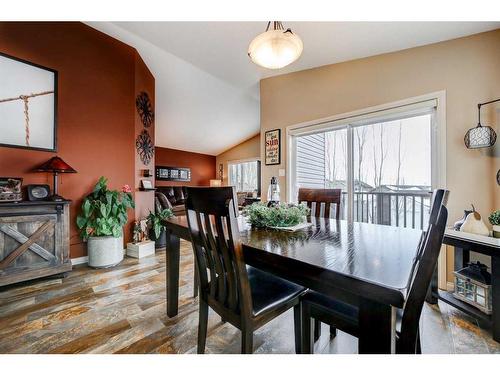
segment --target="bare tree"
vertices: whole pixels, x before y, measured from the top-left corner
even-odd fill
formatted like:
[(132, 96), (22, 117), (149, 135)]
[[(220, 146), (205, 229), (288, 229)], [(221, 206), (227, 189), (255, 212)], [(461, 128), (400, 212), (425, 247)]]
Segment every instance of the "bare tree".
[(360, 186), (360, 191), (361, 189), (361, 182), (364, 182), (364, 177), (362, 171), (363, 156), (364, 148), (366, 143), (367, 127), (363, 126), (365, 127), (360, 127), (356, 128), (357, 145), (358, 163), (358, 173), (357, 175)]
[(383, 178), (383, 174), (384, 162), (387, 156), (388, 150), (388, 149), (384, 147), (385, 130), (385, 126), (382, 122), (380, 125), (379, 123), (380, 133), (380, 138), (379, 136), (380, 144), (380, 156), (378, 174), (378, 185), (376, 186), (380, 186), (382, 182)]

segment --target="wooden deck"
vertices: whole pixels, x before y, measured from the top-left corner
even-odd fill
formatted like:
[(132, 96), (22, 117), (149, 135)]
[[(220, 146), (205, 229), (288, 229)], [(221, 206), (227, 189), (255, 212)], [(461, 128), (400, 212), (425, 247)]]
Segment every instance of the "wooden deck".
[[(96, 271), (86, 266), (78, 266), (64, 279), (48, 279), (29, 282), (0, 289), (0, 353), (195, 353), (198, 315), (197, 300), (192, 298), (193, 260), (190, 245), (182, 240), (181, 245), (180, 300), (179, 315), (174, 318), (166, 317), (165, 292), (165, 252), (158, 252), (156, 256), (139, 260), (127, 258), (118, 267)], [(425, 305), (421, 326), (424, 353), (500, 353), (500, 344), (493, 341), (490, 334), (481, 328), (477, 321), (444, 304), (437, 306)], [(293, 324), (293, 315), (291, 311), (257, 331), (254, 340), (255, 353), (294, 353)], [(228, 323), (223, 324), (215, 313), (211, 312), (206, 353), (238, 353), (240, 349), (240, 332)], [(330, 340), (327, 327), (323, 324), (323, 334), (314, 351), (318, 353), (356, 353), (358, 340), (341, 332), (334, 340)]]

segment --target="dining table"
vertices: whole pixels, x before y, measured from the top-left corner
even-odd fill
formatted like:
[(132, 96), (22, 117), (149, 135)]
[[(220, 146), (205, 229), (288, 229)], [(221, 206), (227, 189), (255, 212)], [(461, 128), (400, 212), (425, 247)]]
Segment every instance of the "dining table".
[[(239, 215), (238, 223), (243, 249), (244, 260), (247, 264), (357, 307), (359, 323), (358, 353), (377, 353), (386, 354), (395, 352), (396, 322), (397, 310), (403, 308), (406, 300), (417, 250), (422, 231), (415, 229), (324, 218), (308, 217), (309, 226), (296, 231), (256, 228), (251, 225), (245, 216)], [(166, 234), (166, 292), (167, 314), (171, 318), (178, 314), (180, 247), (180, 240), (191, 241), (187, 220), (186, 216), (176, 216), (163, 221)]]

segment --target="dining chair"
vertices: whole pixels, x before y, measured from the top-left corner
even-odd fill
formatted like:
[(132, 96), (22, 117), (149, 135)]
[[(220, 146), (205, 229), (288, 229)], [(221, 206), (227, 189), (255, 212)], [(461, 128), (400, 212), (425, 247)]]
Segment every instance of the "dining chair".
[[(448, 213), (446, 207), (448, 192), (442, 189), (434, 191), (427, 232), (423, 232), (415, 257), (409, 282), (409, 287), (406, 301), (403, 309), (398, 309), (396, 315), (396, 353), (407, 354), (421, 354), (421, 347), (419, 329), (419, 322), (426, 295), (433, 276), (442, 244)], [(334, 326), (343, 331), (359, 338), (359, 323), (358, 319), (359, 311), (357, 307), (328, 297), (316, 292), (308, 292), (302, 299), (302, 340), (301, 349), (303, 353), (313, 353), (313, 343), (311, 335), (311, 319), (317, 319)]]
[[(341, 189), (320, 189), (300, 188), (298, 194), (298, 203), (306, 202), (309, 209), (311, 209), (311, 216), (318, 217), (330, 218), (331, 206), (335, 204), (335, 219), (340, 219), (341, 197)], [(321, 206), (323, 202), (324, 208), (323, 215), (321, 215)], [(312, 207), (313, 202), (315, 206), (313, 211)]]
[(198, 353), (204, 353), (207, 333), (208, 315), (209, 307), (221, 316), (222, 320), (231, 324), (242, 331), (241, 353), (253, 353), (253, 332), (294, 306), (295, 351), (300, 352), (301, 335), (300, 330), (300, 297), (306, 292), (305, 288), (245, 264), (236, 216), (237, 208), (236, 196), (233, 187), (187, 188), (186, 212), (195, 258), (195, 264), (198, 271), (199, 285), (199, 300)]
[[(340, 219), (341, 201), (341, 189), (323, 189), (299, 188), (298, 198), (298, 202), (301, 203), (305, 202), (311, 211), (311, 216), (318, 217), (330, 218), (331, 210), (331, 206), (335, 204), (335, 219)], [(314, 319), (314, 341), (316, 342), (319, 338), (321, 334), (321, 321), (318, 319)], [(334, 326), (330, 325), (330, 335), (332, 338), (336, 336), (337, 332)], [(322, 202), (324, 205), (323, 215), (321, 215), (321, 208)], [(314, 202), (314, 210), (312, 207)]]

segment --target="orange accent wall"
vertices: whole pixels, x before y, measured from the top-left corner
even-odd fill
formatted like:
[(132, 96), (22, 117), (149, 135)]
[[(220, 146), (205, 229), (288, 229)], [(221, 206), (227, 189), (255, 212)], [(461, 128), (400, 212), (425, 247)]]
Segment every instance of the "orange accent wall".
[(191, 182), (156, 181), (156, 186), (171, 186), (175, 185), (182, 186), (208, 186), (210, 179), (216, 179), (216, 156), (190, 152), (172, 149), (168, 148), (156, 147), (155, 164), (159, 166), (184, 167), (191, 168)]
[[(0, 176), (18, 176), (24, 178), (23, 184), (38, 183), (53, 183), (50, 175), (42, 173), (32, 173), (31, 169), (56, 154), (77, 170), (77, 174), (62, 175), (60, 179), (59, 194), (71, 200), (70, 253), (72, 258), (84, 256), (87, 250), (79, 237), (75, 221), (83, 197), (88, 194), (99, 177), (107, 176), (111, 188), (120, 189), (125, 184), (136, 186), (135, 138), (136, 134), (135, 104), (136, 88), (147, 87), (154, 100), (154, 80), (145, 66), (137, 69), (143, 62), (137, 58), (135, 49), (81, 23), (73, 22), (0, 22), (0, 51), (7, 54), (54, 69), (58, 71), (58, 104), (57, 153), (0, 147)], [(135, 213), (130, 211), (128, 224), (125, 230), (125, 241), (130, 240), (130, 227)], [(152, 200), (143, 204), (152, 205)], [(141, 193), (135, 192), (135, 199)]]

